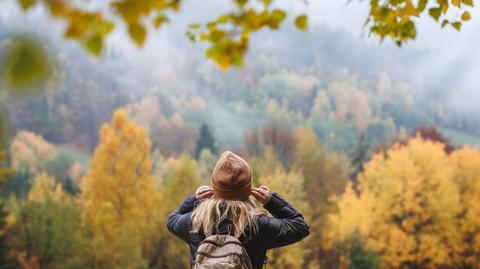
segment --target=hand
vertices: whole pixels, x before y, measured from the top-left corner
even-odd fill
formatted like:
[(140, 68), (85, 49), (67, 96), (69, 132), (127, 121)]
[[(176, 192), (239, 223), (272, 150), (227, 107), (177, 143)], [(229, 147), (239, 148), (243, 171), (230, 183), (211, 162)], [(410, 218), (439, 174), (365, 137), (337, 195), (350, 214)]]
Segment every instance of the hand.
[(263, 205), (267, 204), (271, 199), (272, 197), (272, 193), (270, 189), (268, 187), (264, 186), (259, 186), (261, 187), (253, 188), (251, 191), (251, 193), (254, 197), (257, 200)]
[(201, 200), (209, 198), (212, 196), (213, 196), (213, 191), (211, 187), (209, 186), (203, 185), (196, 189), (195, 196), (197, 200)]

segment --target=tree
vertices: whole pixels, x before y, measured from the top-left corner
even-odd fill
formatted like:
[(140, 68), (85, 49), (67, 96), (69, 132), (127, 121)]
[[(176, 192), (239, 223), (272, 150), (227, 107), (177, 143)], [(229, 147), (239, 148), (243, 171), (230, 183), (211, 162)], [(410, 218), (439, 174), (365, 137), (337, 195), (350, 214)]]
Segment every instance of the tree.
[(426, 140), (435, 141), (440, 143), (444, 145), (444, 149), (447, 154), (451, 153), (455, 148), (450, 142), (447, 137), (446, 139), (442, 134), (436, 127), (432, 126), (423, 126), (416, 128), (412, 133), (412, 137), (414, 137), (418, 136)]
[(26, 131), (19, 131), (11, 143), (10, 148), (12, 168), (18, 171), (24, 171), (35, 175), (43, 170), (48, 162), (52, 161), (56, 156), (56, 152), (55, 147), (40, 136), (34, 133)]
[[(64, 33), (64, 37), (77, 40), (91, 52), (97, 55), (101, 53), (104, 46), (104, 40), (111, 32), (115, 25), (114, 21), (120, 21), (127, 25), (126, 29), (131, 39), (139, 46), (143, 45), (147, 36), (147, 29), (151, 26), (157, 29), (169, 21), (169, 14), (180, 10), (182, 1), (178, 0), (145, 1), (123, 0), (108, 1), (103, 9), (99, 8), (95, 10), (82, 8), (68, 1), (46, 0), (17, 0), (22, 9), (27, 10), (37, 4), (43, 4), (50, 12), (52, 17), (65, 21), (67, 26)], [(196, 24), (190, 25), (187, 35), (192, 41), (206, 42), (210, 44), (205, 53), (207, 57), (217, 62), (219, 66), (225, 69), (232, 65), (238, 66), (242, 64), (244, 56), (248, 50), (250, 41), (250, 34), (265, 29), (277, 30), (287, 17), (288, 13), (295, 12), (281, 7), (282, 1), (262, 1), (261, 5), (256, 5), (253, 0), (234, 0), (233, 10), (226, 12), (204, 24)], [(400, 45), (409, 40), (416, 38), (415, 18), (427, 12), (432, 18), (441, 23), (442, 27), (449, 25), (460, 31), (463, 22), (470, 20), (470, 15), (469, 11), (473, 5), (473, 0), (447, 0), (443, 1), (425, 0), (416, 1), (408, 0), (389, 2), (375, 0), (370, 3), (370, 11), (366, 22), (372, 34), (379, 36), (382, 40), (386, 37), (390, 38)], [(308, 16), (304, 14), (297, 14), (293, 21), (298, 29), (306, 31), (308, 27)], [(459, 18), (448, 13), (448, 9), (454, 7), (463, 14)]]
[(262, 129), (260, 135), (255, 129), (245, 135), (244, 142), (246, 150), (250, 155), (259, 156), (264, 152), (267, 147), (271, 147), (277, 158), (285, 168), (289, 169), (291, 165), (295, 149), (295, 138), (293, 132), (287, 128), (281, 126), (275, 121), (271, 121)]
[(340, 268), (355, 269), (380, 269), (378, 254), (372, 250), (368, 249), (366, 246), (365, 238), (357, 231), (352, 232), (345, 240), (339, 244), (340, 251), (347, 259), (340, 264)]
[(322, 267), (332, 268), (330, 259), (333, 256), (328, 254), (325, 245), (325, 237), (327, 232), (331, 227), (327, 217), (330, 214), (335, 211), (336, 204), (330, 198), (334, 195), (339, 194), (344, 188), (348, 174), (348, 170), (344, 163), (343, 157), (337, 154), (329, 153), (327, 148), (321, 145), (311, 128), (302, 127), (295, 130), (296, 148), (294, 158), (294, 163), (292, 169), (301, 173), (304, 179), (304, 187), (308, 203), (316, 206), (312, 208), (311, 217), (311, 235), (307, 245), (310, 250), (308, 260), (313, 264), (318, 264)]
[(366, 166), (364, 172), (360, 174), (357, 191), (349, 184), (345, 193), (338, 199), (339, 213), (332, 216), (332, 228), (331, 233), (337, 241), (344, 240), (348, 235), (357, 230), (365, 237), (367, 246), (381, 254), (382, 268), (450, 268), (460, 266), (462, 259), (459, 252), (463, 246), (457, 218), (462, 211), (461, 200), (458, 186), (455, 181), (453, 168), (442, 144), (418, 138), (409, 140), (406, 146), (396, 145), (389, 149), (386, 154), (376, 154)]
[(124, 110), (117, 110), (113, 115), (111, 124), (104, 124), (100, 131), (100, 140), (90, 164), (90, 168), (83, 179), (81, 187), (82, 192), (83, 222), (92, 235), (91, 244), (92, 268), (140, 268), (146, 265), (145, 255), (153, 248), (154, 241), (158, 228), (158, 210), (160, 199), (150, 175), (152, 165), (151, 154), (151, 145), (145, 130), (130, 120)]
[(215, 154), (216, 153), (216, 149), (215, 140), (213, 135), (208, 125), (204, 123), (202, 123), (200, 127), (199, 133), (200, 133), (198, 137), (196, 142), (195, 153), (195, 158), (198, 159), (203, 149), (209, 149), (211, 153)]
[(460, 215), (460, 223), (459, 228), (462, 234), (462, 239), (464, 243), (463, 247), (462, 258), (464, 268), (476, 268), (480, 263), (480, 224), (478, 220), (480, 217), (480, 203), (478, 202), (480, 198), (480, 151), (472, 149), (467, 146), (463, 148), (453, 151), (450, 157), (452, 164), (455, 168), (454, 176), (455, 180), (459, 187), (461, 198), (462, 211)]
[[(279, 161), (275, 159), (274, 151), (268, 146), (258, 164), (261, 172), (259, 180), (259, 184), (269, 186), (273, 191), (277, 191), (307, 218), (310, 214), (310, 209), (305, 195), (303, 177), (300, 173), (292, 171), (286, 172)], [(303, 241), (287, 247), (272, 250), (269, 254), (269, 265), (273, 268), (304, 268), (308, 251), (306, 247), (306, 241)]]
[[(12, 240), (17, 243), (10, 246), (12, 252), (16, 254), (20, 264), (27, 263), (38, 266), (38, 268), (83, 268), (88, 267), (83, 258), (85, 251), (85, 239), (80, 226), (81, 212), (74, 200), (61, 190), (61, 185), (55, 183), (55, 179), (50, 177), (45, 174), (39, 174), (34, 178), (31, 189), (28, 195), (27, 203), (23, 204), (15, 217), (17, 220), (11, 229), (15, 231), (15, 236), (18, 236), (18, 240)], [(25, 269), (25, 264), (21, 265)]]
[(162, 198), (162, 223), (160, 227), (162, 238), (158, 243), (159, 245), (155, 263), (156, 268), (169, 268), (173, 269), (180, 268), (189, 268), (188, 252), (188, 248), (186, 244), (175, 237), (167, 230), (165, 223), (168, 215), (189, 195), (195, 191), (199, 183), (196, 163), (190, 156), (183, 154), (177, 159), (170, 159), (165, 177), (165, 184), (161, 190)]
[(352, 169), (350, 176), (352, 180), (356, 180), (357, 175), (361, 172), (362, 172), (364, 167), (364, 163), (367, 161), (369, 150), (369, 146), (366, 142), (365, 139), (365, 135), (363, 132), (360, 136), (358, 145), (357, 146), (350, 154), (351, 163)]
[[(7, 268), (8, 264), (6, 260), (6, 255), (8, 251), (7, 240), (7, 222), (6, 217), (9, 215), (5, 207), (5, 204), (2, 198), (0, 196), (0, 264), (5, 264), (5, 268)], [(12, 169), (11, 169), (4, 164), (6, 158), (6, 154), (4, 150), (0, 150), (0, 188), (3, 187), (3, 184), (6, 178), (12, 173)], [(0, 267), (2, 269), (4, 268), (1, 265)]]
[(211, 179), (211, 175), (217, 161), (218, 157), (212, 154), (209, 149), (205, 149), (203, 150), (202, 150), (198, 159), (198, 168), (200, 177), (200, 181), (206, 184), (206, 185), (210, 184)]
[(444, 150), (448, 155), (456, 148), (451, 143), (448, 138), (445, 138), (441, 132), (437, 128), (433, 126), (422, 126), (414, 129), (409, 137), (405, 137), (400, 134), (397, 138), (390, 142), (383, 142), (377, 145), (376, 152), (385, 152), (394, 145), (403, 146), (407, 145), (410, 139), (414, 139), (419, 137), (425, 140), (429, 140), (434, 142), (438, 142), (444, 146)]

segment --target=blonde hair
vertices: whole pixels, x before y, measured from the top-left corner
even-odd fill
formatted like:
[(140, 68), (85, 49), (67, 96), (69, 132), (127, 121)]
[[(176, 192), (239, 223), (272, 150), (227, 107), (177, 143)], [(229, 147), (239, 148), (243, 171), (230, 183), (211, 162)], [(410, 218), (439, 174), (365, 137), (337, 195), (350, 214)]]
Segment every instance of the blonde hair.
[(218, 231), (220, 224), (224, 221), (230, 221), (232, 225), (228, 227), (230, 235), (232, 231), (231, 229), (233, 225), (233, 235), (238, 238), (241, 234), (246, 235), (245, 230), (248, 226), (251, 235), (258, 232), (258, 226), (257, 222), (258, 216), (268, 214), (257, 206), (251, 197), (244, 201), (234, 201), (218, 199), (212, 197), (203, 201), (196, 207), (192, 213), (192, 233), (197, 233), (202, 230), (205, 235), (208, 236), (212, 235), (214, 229)]

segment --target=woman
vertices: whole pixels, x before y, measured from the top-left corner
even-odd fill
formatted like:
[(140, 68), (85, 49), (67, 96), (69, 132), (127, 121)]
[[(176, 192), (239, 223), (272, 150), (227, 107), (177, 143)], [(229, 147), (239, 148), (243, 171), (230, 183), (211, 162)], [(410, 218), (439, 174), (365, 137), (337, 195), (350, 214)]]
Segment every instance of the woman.
[[(302, 215), (298, 212), (277, 193), (272, 193), (267, 187), (263, 186), (256, 188), (252, 188), (252, 172), (247, 162), (234, 153), (227, 151), (220, 156), (211, 176), (212, 186), (201, 186), (191, 195), (184, 200), (176, 211), (169, 215), (167, 224), (168, 230), (190, 245), (190, 262), (192, 267), (194, 266), (198, 247), (205, 238), (217, 234), (225, 234), (233, 236), (240, 241), (249, 257), (252, 269), (260, 269), (266, 260), (266, 253), (268, 249), (277, 248), (298, 242), (309, 234), (309, 228)], [(251, 196), (261, 203), (266, 211), (256, 206)]]

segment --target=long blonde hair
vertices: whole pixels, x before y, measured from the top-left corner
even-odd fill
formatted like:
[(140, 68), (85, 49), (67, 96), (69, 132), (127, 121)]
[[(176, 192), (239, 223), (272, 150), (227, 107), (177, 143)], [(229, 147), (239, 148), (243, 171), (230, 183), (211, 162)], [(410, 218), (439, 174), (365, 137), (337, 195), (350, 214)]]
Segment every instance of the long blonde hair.
[[(258, 224), (257, 222), (258, 216), (268, 214), (257, 206), (251, 197), (245, 201), (233, 201), (218, 199), (212, 197), (203, 201), (196, 207), (192, 213), (192, 233), (198, 233), (202, 230), (205, 235), (208, 236), (212, 235), (214, 229), (218, 231), (220, 224), (224, 221), (230, 221), (233, 226), (233, 234), (237, 238), (244, 234), (247, 227), (250, 229), (250, 235), (254, 234), (258, 232)], [(228, 230), (230, 234), (232, 231)]]

